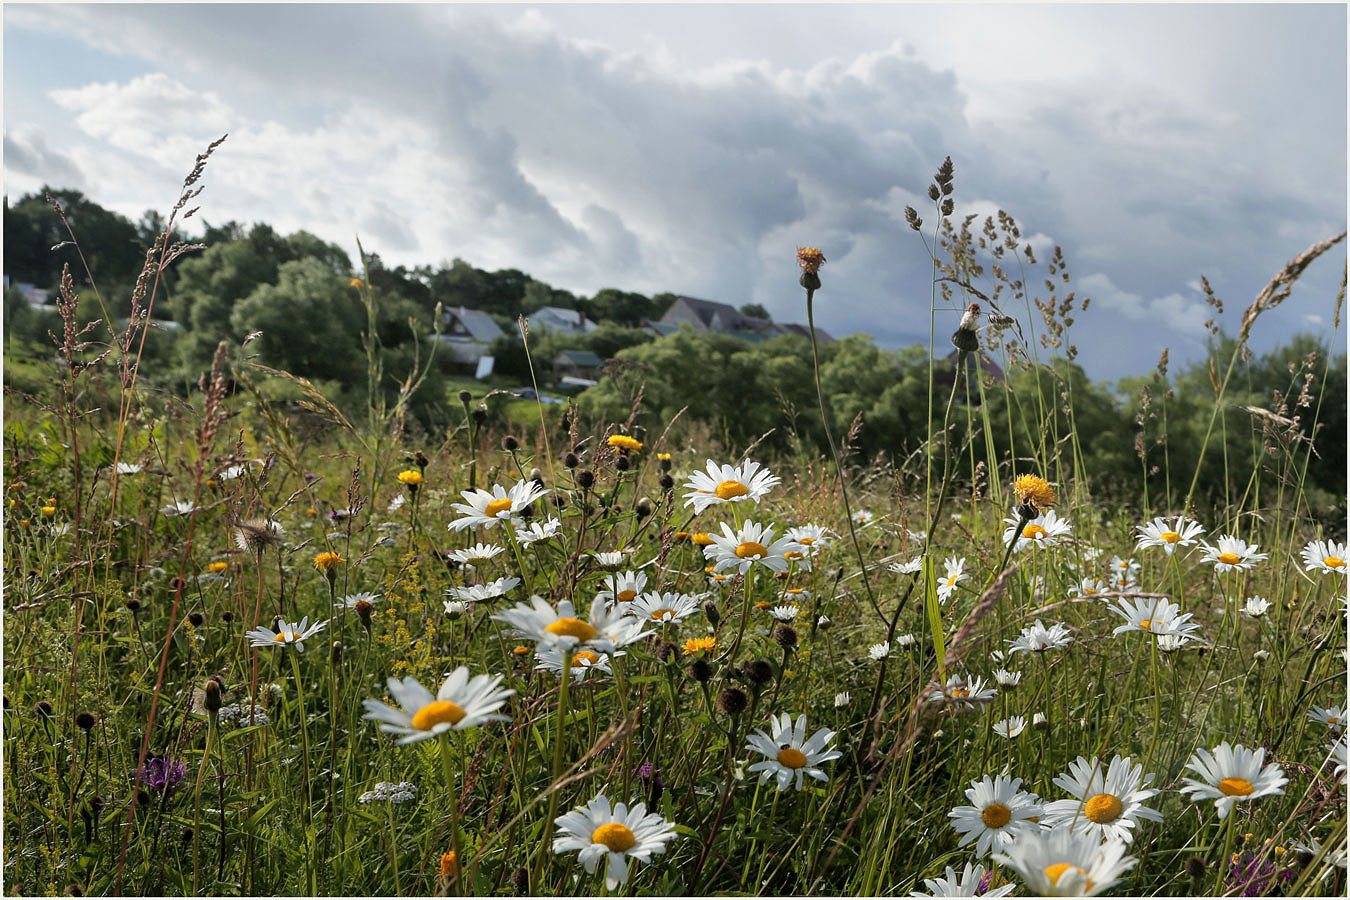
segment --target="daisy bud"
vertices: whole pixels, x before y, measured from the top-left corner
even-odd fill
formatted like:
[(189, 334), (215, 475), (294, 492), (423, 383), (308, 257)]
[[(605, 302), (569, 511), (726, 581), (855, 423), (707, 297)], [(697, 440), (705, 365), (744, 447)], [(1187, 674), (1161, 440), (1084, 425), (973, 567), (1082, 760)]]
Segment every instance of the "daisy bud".
[(188, 619), (192, 626), (199, 629), (204, 623), (205, 618), (203, 613), (198, 611), (194, 611), (188, 614)]
[(502, 440), (502, 446), (505, 451), (509, 452), (513, 452), (520, 446), (518, 441), (513, 435), (506, 435)]
[(951, 339), (952, 343), (957, 349), (969, 352), (979, 350), (979, 343), (977, 331), (980, 308), (977, 303), (971, 303), (963, 315), (956, 332), (954, 332)]
[(798, 640), (798, 635), (795, 629), (788, 625), (784, 624), (779, 624), (772, 632), (771, 639), (785, 650), (791, 650), (796, 647)]
[(773, 666), (767, 660), (756, 659), (745, 662), (741, 668), (745, 677), (754, 684), (761, 685), (770, 681), (773, 677)]
[(663, 491), (669, 492), (673, 490), (675, 485), (674, 479), (668, 474), (662, 474), (659, 480), (659, 483)]
[(690, 675), (697, 681), (701, 683), (707, 683), (714, 674), (711, 663), (701, 656), (694, 660), (690, 667)]
[(78, 727), (87, 732), (95, 726), (96, 722), (96, 718), (93, 713), (82, 711), (76, 715), (74, 722)]
[(474, 409), (471, 414), (474, 423), (481, 426), (486, 420), (488, 416), (488, 410), (485, 403), (480, 403)]
[(563, 457), (562, 461), (565, 468), (571, 469), (575, 468), (580, 464), (580, 460), (577, 454), (569, 451)]
[(715, 629), (720, 623), (720, 613), (717, 607), (713, 601), (707, 601), (703, 606), (703, 611), (710, 625)]
[(331, 650), (330, 659), (333, 664), (340, 664), (343, 656), (343, 643), (340, 641), (334, 641)]
[(222, 702), (221, 687), (220, 683), (214, 679), (208, 679), (203, 685), (203, 705), (206, 710), (213, 715), (219, 712), (223, 704)]
[(648, 498), (644, 497), (639, 500), (635, 506), (635, 511), (640, 518), (645, 518), (651, 515), (653, 511), (653, 502)]
[(576, 476), (576, 483), (584, 490), (588, 490), (594, 485), (595, 477), (593, 472), (588, 469), (581, 469)]
[(522, 866), (512, 871), (509, 880), (512, 888), (517, 895), (525, 895), (529, 893), (529, 872), (527, 868)]
[(720, 710), (731, 717), (739, 716), (748, 706), (748, 697), (742, 689), (733, 686), (723, 689), (717, 696), (717, 705)]

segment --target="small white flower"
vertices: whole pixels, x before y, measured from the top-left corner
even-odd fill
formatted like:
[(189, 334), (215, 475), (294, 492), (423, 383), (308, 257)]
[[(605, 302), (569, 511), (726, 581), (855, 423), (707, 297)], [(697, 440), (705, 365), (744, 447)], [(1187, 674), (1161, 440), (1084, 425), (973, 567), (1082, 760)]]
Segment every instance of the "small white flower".
[(595, 552), (591, 554), (597, 565), (603, 568), (612, 568), (620, 566), (624, 563), (626, 554), (631, 551), (626, 550)]
[(835, 693), (833, 704), (836, 709), (846, 707), (851, 700), (851, 694), (847, 691)]
[[(599, 654), (585, 649), (576, 651), (573, 655), (570, 676), (574, 679), (580, 681), (593, 671), (605, 675), (611, 674), (609, 655)], [(563, 665), (563, 651), (558, 647), (548, 648), (541, 647), (536, 649), (535, 657), (537, 662), (536, 669), (560, 673)], [(624, 655), (624, 651), (615, 651), (615, 656)]]
[(780, 483), (780, 479), (761, 467), (759, 463), (745, 460), (741, 466), (719, 465), (709, 458), (706, 462), (706, 472), (694, 472), (684, 486), (690, 490), (684, 496), (686, 506), (692, 506), (696, 515), (700, 514), (710, 506), (731, 502), (752, 501), (756, 504)]
[(396, 513), (405, 505), (407, 498), (405, 493), (400, 492), (395, 495), (387, 505), (386, 511), (390, 514)]
[(353, 609), (360, 603), (374, 604), (380, 602), (380, 598), (376, 594), (369, 592), (361, 592), (340, 597), (335, 604), (335, 608), (344, 608)]
[(887, 569), (896, 574), (915, 574), (922, 570), (924, 556), (920, 555), (906, 562), (897, 562), (888, 564)]
[(1008, 641), (1010, 645), (1010, 653), (1022, 651), (1033, 652), (1041, 652), (1053, 649), (1062, 649), (1074, 640), (1067, 627), (1061, 623), (1046, 627), (1038, 618), (1033, 625), (1023, 629), (1018, 638)]
[(645, 591), (648, 579), (644, 572), (629, 570), (631, 571), (607, 573), (604, 577), (603, 582), (605, 589), (597, 593), (595, 600), (601, 602), (611, 602), (615, 601), (626, 603), (633, 601), (637, 596)]
[(774, 619), (784, 622), (789, 622), (794, 621), (800, 612), (797, 606), (789, 604), (789, 605), (776, 606), (770, 609), (769, 613)]
[(1188, 634), (1164, 634), (1156, 636), (1156, 644), (1159, 651), (1171, 653), (1181, 649), (1193, 640), (1192, 636)]
[(314, 635), (326, 626), (326, 621), (310, 626), (306, 615), (297, 626), (284, 620), (279, 620), (277, 632), (262, 625), (254, 630), (246, 632), (245, 636), (250, 639), (250, 645), (257, 648), (293, 645), (298, 652), (304, 652), (303, 641)]
[(1313, 706), (1306, 716), (1309, 720), (1320, 723), (1332, 730), (1343, 730), (1346, 719), (1346, 709), (1337, 706), (1321, 707)]
[(1021, 716), (1013, 716), (1007, 719), (999, 721), (992, 726), (994, 733), (1007, 739), (1015, 738), (1023, 732), (1026, 726), (1026, 719)]
[(1122, 876), (1137, 864), (1136, 858), (1125, 856), (1125, 845), (1118, 841), (1102, 842), (1091, 834), (1078, 833), (1067, 827), (1053, 829), (1037, 829), (1020, 832), (1003, 853), (994, 854), (994, 861), (1017, 872), (1030, 896), (1094, 896), (1114, 886)]
[(143, 471), (143, 466), (137, 464), (122, 462), (116, 464), (116, 472), (120, 475), (131, 475), (138, 474)]
[(871, 524), (875, 520), (875, 516), (871, 511), (865, 510), (858, 510), (852, 514), (851, 518), (854, 524), (859, 527), (864, 527)]
[(518, 525), (515, 531), (516, 539), (522, 546), (529, 546), (536, 542), (550, 539), (557, 534), (561, 526), (560, 520), (556, 518), (551, 518), (544, 523), (532, 522), (523, 527)]
[(1157, 517), (1147, 524), (1135, 527), (1139, 535), (1135, 550), (1158, 546), (1163, 548), (1166, 554), (1170, 556), (1179, 547), (1187, 547), (1198, 543), (1198, 536), (1205, 530), (1196, 522), (1179, 515), (1170, 525), (1164, 518)]
[(782, 791), (795, 784), (797, 790), (801, 790), (804, 776), (827, 782), (829, 777), (819, 768), (820, 764), (842, 757), (842, 753), (828, 747), (835, 733), (827, 728), (818, 729), (809, 739), (806, 735), (806, 715), (800, 715), (794, 724), (789, 714), (784, 713), (779, 717), (770, 716), (770, 734), (758, 730), (748, 738), (747, 749), (760, 753), (769, 758), (746, 767), (748, 772), (760, 772), (760, 783), (775, 777), (778, 791)]
[(516, 577), (502, 577), (486, 583), (445, 589), (446, 594), (464, 602), (481, 602), (491, 600), (503, 596), (520, 584), (522, 579)]
[(787, 529), (786, 537), (800, 545), (812, 554), (825, 549), (830, 545), (833, 536), (829, 529), (818, 525), (808, 524)]
[(996, 898), (1008, 895), (1016, 886), (1010, 883), (979, 893), (979, 888), (986, 874), (983, 866), (967, 862), (959, 879), (952, 866), (947, 866), (943, 877), (935, 879), (924, 879), (924, 884), (929, 892), (911, 891), (910, 897), (975, 897)]
[(1049, 510), (1043, 514), (1029, 521), (1018, 530), (1020, 519), (1015, 517), (1004, 519), (1004, 523), (1010, 526), (1004, 531), (1003, 538), (1004, 547), (1016, 538), (1015, 552), (1020, 552), (1029, 546), (1044, 548), (1060, 543), (1072, 534), (1072, 529), (1067, 519), (1057, 515), (1054, 510)]
[(457, 619), (468, 611), (469, 605), (467, 602), (458, 600), (445, 600), (443, 604), (444, 611), (453, 619)]
[(489, 721), (508, 721), (508, 717), (496, 713), (515, 692), (500, 687), (502, 676), (478, 675), (470, 679), (467, 667), (459, 667), (448, 675), (435, 696), (414, 678), (391, 678), (386, 681), (390, 693), (401, 708), (395, 708), (375, 699), (364, 699), (365, 719), (378, 721), (380, 731), (403, 735), (395, 744), (402, 745), (427, 739), (451, 730), (465, 730)]
[(512, 520), (535, 501), (550, 492), (531, 479), (519, 482), (508, 491), (499, 484), (494, 485), (491, 491), (480, 489), (462, 491), (466, 503), (453, 503), (452, 508), (462, 516), (451, 523), (447, 527), (454, 532), (479, 526), (491, 529), (500, 522)]
[(1151, 774), (1145, 775), (1142, 766), (1116, 755), (1107, 767), (1095, 757), (1091, 761), (1081, 756), (1069, 765), (1069, 771), (1055, 778), (1053, 783), (1070, 794), (1073, 799), (1053, 801), (1045, 805), (1042, 824), (1047, 827), (1066, 825), (1078, 831), (1094, 835), (1100, 840), (1118, 840), (1127, 845), (1134, 839), (1134, 830), (1141, 819), (1160, 822), (1164, 819), (1158, 811), (1141, 805), (1161, 792), (1146, 787), (1155, 777)]
[(475, 544), (471, 547), (452, 551), (446, 555), (449, 559), (453, 559), (465, 565), (474, 565), (487, 561), (504, 552), (505, 548), (480, 542)]
[(1194, 800), (1215, 799), (1219, 820), (1224, 819), (1235, 804), (1271, 794), (1284, 794), (1283, 787), (1288, 781), (1280, 767), (1274, 763), (1264, 766), (1265, 748), (1250, 750), (1240, 744), (1231, 746), (1225, 740), (1212, 752), (1204, 748), (1196, 749), (1186, 766), (1200, 775), (1200, 779), (1183, 778), (1185, 785), (1180, 792), (1190, 794)]
[(1107, 589), (1107, 585), (1102, 580), (1092, 577), (1083, 577), (1078, 584), (1078, 592), (1084, 597), (1102, 599), (1098, 596)]
[(1033, 727), (1041, 726), (1048, 723), (1048, 719), (1044, 713), (1037, 712), (1033, 715), (1031, 723)]
[(976, 857), (983, 857), (991, 851), (1006, 848), (1019, 833), (1039, 830), (1035, 820), (1041, 813), (1041, 806), (1035, 794), (1021, 791), (1021, 779), (998, 775), (992, 778), (986, 774), (982, 779), (970, 782), (973, 786), (964, 792), (971, 805), (954, 807), (948, 814), (952, 820), (952, 826), (961, 836), (957, 846), (963, 847), (975, 842)]
[(965, 557), (957, 558), (953, 556), (948, 558), (943, 562), (946, 569), (945, 575), (937, 582), (937, 594), (941, 602), (946, 603), (955, 591), (958, 584), (970, 578), (969, 574), (964, 572)]
[(831, 621), (828, 616), (823, 614), (818, 617), (816, 624), (818, 628), (827, 628), (831, 625)]
[[(1334, 775), (1339, 778), (1339, 782), (1343, 786), (1347, 784), (1347, 752), (1350, 739), (1343, 735), (1329, 743), (1328, 748), (1328, 761), (1335, 764)], [(1339, 864), (1344, 868), (1344, 862)]]
[(1114, 629), (1112, 634), (1117, 635), (1131, 631), (1143, 631), (1154, 635), (1173, 634), (1191, 636), (1200, 629), (1197, 624), (1190, 622), (1192, 613), (1181, 613), (1178, 605), (1164, 598), (1119, 598), (1111, 610), (1124, 618), (1127, 623)]
[(878, 661), (885, 658), (890, 654), (891, 646), (887, 640), (882, 642), (871, 645), (868, 650), (869, 658), (874, 661)]
[(910, 647), (917, 644), (917, 639), (913, 634), (907, 633), (895, 636), (895, 646), (902, 648)]
[(1314, 541), (1306, 545), (1301, 554), (1306, 570), (1341, 575), (1347, 574), (1347, 550), (1345, 544), (1332, 541)]
[(160, 513), (166, 516), (171, 517), (190, 514), (196, 510), (195, 504), (190, 501), (178, 501), (161, 508)]
[(999, 667), (993, 674), (999, 686), (1005, 688), (1010, 688), (1018, 686), (1022, 677), (1022, 673), (1009, 671)]
[(559, 832), (553, 843), (554, 854), (579, 851), (578, 860), (589, 874), (593, 874), (602, 859), (606, 864), (605, 875), (606, 889), (612, 891), (629, 880), (629, 858), (646, 863), (650, 861), (652, 855), (664, 853), (668, 842), (676, 838), (675, 826), (657, 813), (647, 814), (645, 803), (639, 802), (630, 809), (622, 802), (611, 807), (609, 799), (602, 794), (598, 794), (585, 806), (578, 807), (555, 820)]
[(1250, 545), (1238, 538), (1228, 535), (1221, 535), (1218, 540), (1217, 546), (1203, 545), (1205, 551), (1200, 561), (1213, 563), (1217, 574), (1233, 570), (1250, 570), (1259, 562), (1268, 559), (1268, 554), (1257, 553), (1259, 545), (1254, 544)]
[[(1258, 650), (1253, 653), (1253, 657), (1257, 660), (1263, 662), (1269, 659), (1271, 654), (1267, 650), (1261, 649), (1263, 650)], [(1161, 644), (1160, 645), (1160, 649), (1162, 649)]]
[(517, 635), (536, 642), (545, 647), (575, 648), (607, 653), (631, 644), (650, 633), (642, 629), (648, 622), (627, 615), (629, 605), (622, 603), (611, 606), (602, 602), (591, 605), (589, 622), (579, 618), (570, 599), (561, 601), (556, 610), (540, 597), (534, 595), (528, 604), (521, 603), (491, 618), (515, 627)]
[(945, 685), (935, 688), (929, 695), (929, 702), (943, 701), (969, 709), (975, 709), (976, 705), (992, 701), (998, 692), (995, 688), (987, 687), (984, 679), (977, 676), (973, 677), (953, 674), (948, 679)]
[(784, 554), (792, 548), (793, 542), (784, 537), (773, 541), (773, 528), (759, 525), (753, 521), (748, 521), (735, 531), (726, 523), (721, 523), (722, 535), (708, 534), (714, 543), (704, 547), (704, 556), (713, 563), (717, 572), (734, 569), (743, 574), (757, 562), (776, 572), (787, 571), (788, 563)]
[(647, 592), (636, 598), (629, 607), (628, 614), (639, 619), (665, 624), (677, 624), (698, 611), (700, 598), (707, 595), (696, 596), (680, 593)]

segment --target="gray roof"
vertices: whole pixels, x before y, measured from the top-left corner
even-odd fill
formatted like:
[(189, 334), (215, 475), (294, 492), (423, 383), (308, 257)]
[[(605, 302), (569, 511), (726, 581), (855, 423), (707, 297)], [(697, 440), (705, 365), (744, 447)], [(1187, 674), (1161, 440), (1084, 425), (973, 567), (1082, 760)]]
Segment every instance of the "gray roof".
[(487, 343), (504, 334), (488, 313), (478, 310), (455, 307), (444, 310), (447, 324), (451, 324), (457, 318), (473, 339)]
[(564, 350), (557, 355), (560, 357), (565, 357), (578, 367), (587, 368), (598, 368), (604, 366), (604, 360), (594, 353), (586, 350)]

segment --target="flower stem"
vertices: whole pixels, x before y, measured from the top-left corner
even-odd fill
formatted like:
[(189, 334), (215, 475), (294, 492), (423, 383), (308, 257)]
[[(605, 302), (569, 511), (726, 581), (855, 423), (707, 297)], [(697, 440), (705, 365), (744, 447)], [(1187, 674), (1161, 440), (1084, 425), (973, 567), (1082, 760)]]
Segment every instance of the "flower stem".
[(447, 730), (439, 735), (440, 755), (448, 802), (449, 816), (449, 825), (451, 833), (451, 847), (455, 861), (449, 883), (450, 890), (456, 895), (460, 894), (459, 874), (463, 865), (460, 843), (458, 823), (458, 799), (453, 772), (450, 742), (450, 734)]

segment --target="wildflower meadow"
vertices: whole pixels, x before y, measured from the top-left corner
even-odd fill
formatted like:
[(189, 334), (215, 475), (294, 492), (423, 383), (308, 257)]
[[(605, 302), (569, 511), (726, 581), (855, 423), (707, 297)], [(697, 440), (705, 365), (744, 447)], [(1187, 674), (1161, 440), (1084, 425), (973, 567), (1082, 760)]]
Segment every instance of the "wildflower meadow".
[[(259, 363), (252, 341), (223, 335), (198, 381), (155, 386), (141, 352), (164, 272), (200, 249), (172, 230), (194, 211), (214, 144), (200, 156), (131, 290), (130, 318), (81, 317), (103, 300), (98, 271), (68, 267), (56, 301), (62, 322), (42, 390), (6, 390), (4, 413), (4, 891), (24, 895), (628, 895), (1343, 896), (1346, 889), (1346, 498), (1329, 517), (1305, 487), (1327, 390), (1325, 355), (1343, 351), (1344, 283), (1319, 312), (1338, 323), (1322, 354), (1289, 371), (1287, 388), (1254, 413), (1233, 401), (1250, 336), (1308, 266), (1343, 260), (1342, 234), (1296, 254), (1249, 303), (1229, 355), (1210, 359), (1205, 440), (1183, 453), (1150, 431), (1133, 494), (1099, 489), (1071, 389), (1055, 366), (1087, 304), (1062, 287), (1059, 254), (1039, 261), (1012, 218), (952, 220), (953, 164), (935, 170), (929, 209), (906, 211), (913, 237), (933, 258), (930, 378), (917, 453), (861, 457), (826, 408), (815, 319), (829, 299), (829, 247), (786, 248), (783, 279), (800, 292), (818, 408), (791, 411), (825, 430), (825, 447), (730, 441), (714, 428), (646, 415), (639, 388), (626, 415), (595, 415), (581, 398), (507, 422), (487, 417), (481, 391), (453, 392), (454, 421), (433, 432), (407, 416), (430, 363), (414, 356), (396, 369), (380, 354), (379, 295), (365, 267), (348, 273), (368, 319), (360, 338), (370, 391), (356, 412), (307, 379)], [(1027, 395), (966, 362), (988, 355), (1047, 384)], [(717, 388), (747, 407), (774, 401), (729, 382)], [(1221, 486), (1200, 488), (1200, 466), (1220, 466)], [(1161, 391), (1140, 422), (1167, 408)], [(954, 349), (954, 376), (935, 377)], [(990, 418), (994, 393), (1009, 416)]]

